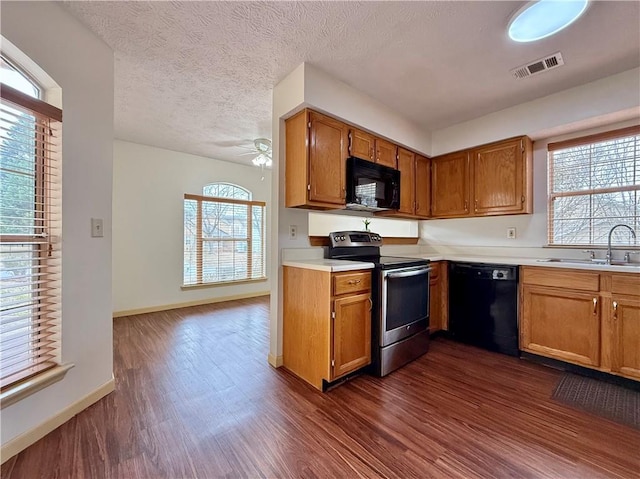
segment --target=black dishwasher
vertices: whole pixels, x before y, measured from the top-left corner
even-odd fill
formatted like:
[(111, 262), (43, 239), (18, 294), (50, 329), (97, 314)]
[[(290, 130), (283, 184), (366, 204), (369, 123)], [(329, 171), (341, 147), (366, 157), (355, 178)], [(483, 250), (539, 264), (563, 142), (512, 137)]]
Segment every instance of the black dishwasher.
[(518, 357), (518, 322), (517, 318), (518, 300), (518, 266), (477, 263), (468, 263), (450, 262), (449, 267), (449, 333), (453, 339), (490, 350)]

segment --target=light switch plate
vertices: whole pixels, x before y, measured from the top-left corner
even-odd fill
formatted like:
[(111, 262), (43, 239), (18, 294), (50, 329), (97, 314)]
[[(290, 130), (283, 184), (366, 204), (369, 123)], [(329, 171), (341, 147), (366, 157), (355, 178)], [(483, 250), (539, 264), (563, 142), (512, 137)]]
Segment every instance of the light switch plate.
[(91, 237), (102, 237), (104, 236), (103, 227), (103, 219), (101, 218), (91, 218)]

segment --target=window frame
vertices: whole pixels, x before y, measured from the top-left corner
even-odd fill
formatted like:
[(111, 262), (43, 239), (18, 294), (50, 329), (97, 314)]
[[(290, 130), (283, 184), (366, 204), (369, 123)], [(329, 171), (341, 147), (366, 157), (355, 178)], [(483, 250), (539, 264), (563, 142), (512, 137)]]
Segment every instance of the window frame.
[[(196, 247), (196, 255), (195, 264), (196, 268), (195, 283), (185, 282), (185, 273), (183, 269), (182, 289), (186, 289), (213, 286), (222, 286), (231, 284), (266, 281), (266, 245), (265, 241), (266, 221), (266, 202), (261, 201), (237, 199), (228, 197), (219, 197), (191, 194), (184, 194), (184, 201), (197, 201), (196, 212), (196, 231), (195, 235)], [(245, 278), (216, 281), (203, 281), (204, 271), (203, 253), (204, 243), (208, 241), (239, 241), (246, 240), (247, 244), (247, 274)], [(202, 203), (211, 203), (247, 206), (247, 238), (234, 238), (230, 240), (208, 239), (203, 237), (202, 226), (203, 221), (202, 214)], [(253, 212), (254, 206), (262, 209), (262, 221), (260, 234), (262, 245), (262, 276), (252, 278), (253, 268)], [(221, 185), (231, 186), (247, 192), (251, 198), (251, 191), (231, 183), (215, 183)], [(210, 185), (205, 185), (203, 190)]]
[[(593, 145), (601, 142), (640, 135), (640, 125), (632, 126), (557, 142), (551, 142), (547, 146), (547, 246), (551, 247), (574, 248), (606, 248), (607, 244), (599, 243), (560, 243), (554, 242), (554, 202), (557, 198), (582, 196), (589, 197), (596, 194), (636, 191), (636, 204), (640, 203), (640, 183), (618, 187), (594, 188), (582, 190), (558, 192), (554, 190), (553, 182), (554, 174), (554, 152), (580, 146)], [(614, 245), (613, 248), (638, 249), (636, 245)], [(640, 151), (636, 151), (636, 159), (640, 156)], [(588, 220), (591, 222), (598, 217), (592, 217)], [(635, 173), (640, 175), (640, 169)]]
[[(31, 246), (33, 250), (30, 262), (38, 271), (36, 281), (33, 272), (28, 274), (32, 278), (28, 284), (31, 289), (29, 294), (36, 297), (31, 308), (32, 313), (25, 317), (33, 331), (22, 334), (15, 338), (4, 339), (4, 343), (10, 344), (19, 338), (31, 338), (24, 341), (30, 362), (27, 366), (2, 376), (0, 380), (3, 402), (2, 407), (12, 404), (16, 397), (21, 397), (34, 387), (25, 385), (34, 383), (33, 377), (47, 376), (47, 383), (51, 383), (51, 377), (61, 378), (70, 366), (61, 368), (61, 347), (59, 333), (61, 326), (60, 310), (61, 306), (61, 250), (60, 245), (61, 210), (60, 177), (52, 179), (53, 171), (61, 168), (61, 136), (62, 110), (3, 83), (0, 94), (3, 103), (34, 118), (34, 151), (33, 155), (34, 177), (33, 195), (34, 199), (32, 234), (0, 234), (1, 245)], [(46, 288), (46, 301), (39, 295)], [(10, 315), (16, 312), (9, 308), (5, 314)], [(24, 75), (31, 82), (31, 76)], [(49, 372), (57, 367), (57, 371)]]

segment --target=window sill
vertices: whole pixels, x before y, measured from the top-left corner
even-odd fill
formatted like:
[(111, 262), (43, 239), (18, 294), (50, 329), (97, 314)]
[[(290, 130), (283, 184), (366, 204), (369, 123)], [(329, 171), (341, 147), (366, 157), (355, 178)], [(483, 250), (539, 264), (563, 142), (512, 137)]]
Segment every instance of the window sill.
[(16, 403), (29, 396), (63, 379), (68, 371), (75, 365), (71, 363), (56, 366), (26, 380), (19, 382), (14, 385), (10, 386), (0, 394), (0, 408), (2, 409)]
[(269, 278), (265, 277), (264, 278), (252, 279), (231, 281), (214, 283), (209, 283), (189, 285), (182, 285), (181, 288), (183, 290), (187, 290), (207, 288), (216, 287), (221, 287), (234, 285), (264, 282)]

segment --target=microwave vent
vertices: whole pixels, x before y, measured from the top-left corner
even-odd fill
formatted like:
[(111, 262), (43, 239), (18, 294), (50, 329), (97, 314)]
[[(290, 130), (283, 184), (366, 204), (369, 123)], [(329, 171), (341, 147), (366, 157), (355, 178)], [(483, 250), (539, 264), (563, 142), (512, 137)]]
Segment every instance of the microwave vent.
[(554, 54), (537, 60), (530, 63), (511, 70), (511, 74), (517, 79), (521, 79), (535, 75), (564, 65), (564, 61), (560, 52)]

